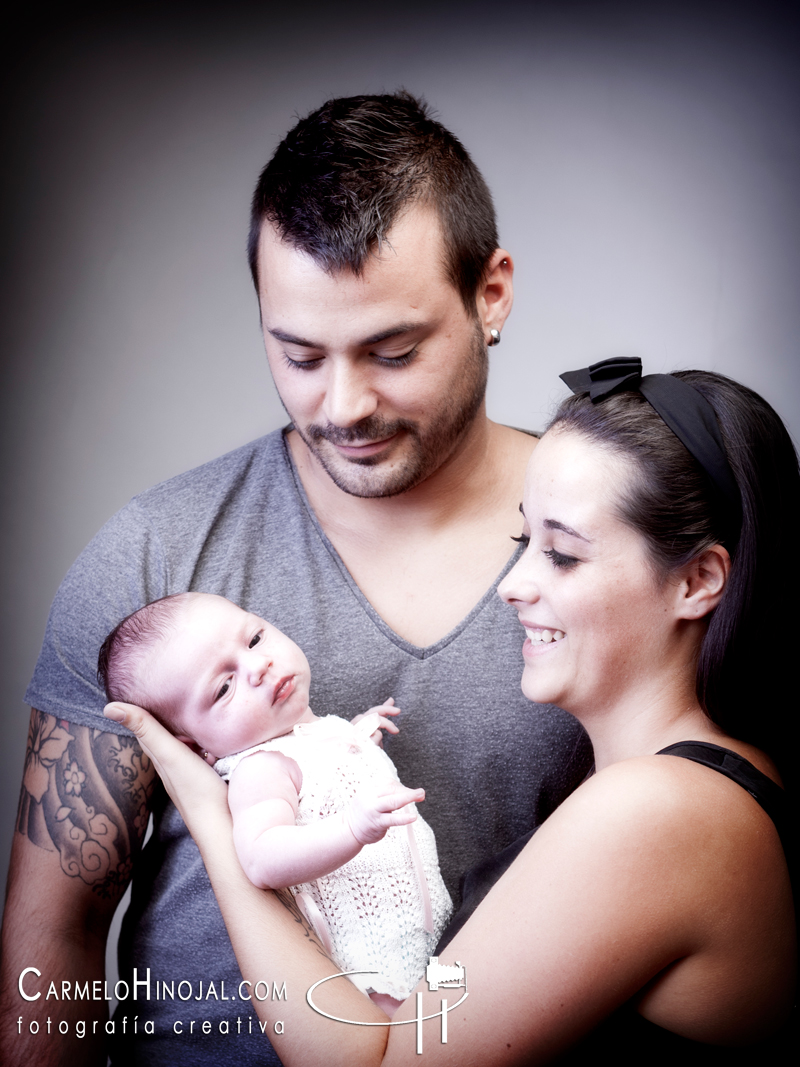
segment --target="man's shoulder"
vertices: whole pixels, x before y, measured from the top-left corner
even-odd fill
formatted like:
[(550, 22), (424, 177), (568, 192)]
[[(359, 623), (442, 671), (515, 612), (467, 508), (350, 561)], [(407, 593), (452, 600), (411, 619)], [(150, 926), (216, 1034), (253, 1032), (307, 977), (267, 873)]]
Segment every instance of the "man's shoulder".
[(210, 536), (228, 536), (244, 515), (255, 511), (279, 515), (296, 508), (294, 478), (283, 442), (283, 430), (277, 430), (199, 466), (174, 476), (139, 493), (108, 520), (86, 547), (67, 576), (68, 580), (88, 568), (95, 569), (100, 561), (110, 566), (129, 566), (132, 561), (164, 555), (168, 558), (178, 552), (188, 558), (193, 551), (200, 552)]
[(277, 430), (230, 452), (155, 485), (134, 496), (97, 535), (102, 540), (119, 536), (154, 537), (161, 541), (167, 550), (172, 546), (185, 551), (195, 544), (199, 547), (207, 538), (228, 537), (244, 518), (254, 513), (269, 516), (269, 522), (284, 521), (298, 510), (297, 489), (282, 430)]
[(145, 490), (133, 498), (142, 508), (156, 508), (165, 502), (179, 500), (213, 498), (220, 494), (227, 494), (265, 476), (269, 483), (273, 485), (283, 472), (289, 478), (290, 472), (284, 442), (284, 429), (279, 429), (189, 470), (176, 475)]

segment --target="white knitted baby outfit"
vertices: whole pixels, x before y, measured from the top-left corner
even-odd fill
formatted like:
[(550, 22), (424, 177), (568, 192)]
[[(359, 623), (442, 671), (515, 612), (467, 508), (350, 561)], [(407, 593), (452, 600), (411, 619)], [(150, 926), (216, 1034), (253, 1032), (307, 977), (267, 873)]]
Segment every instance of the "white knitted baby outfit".
[[(338, 869), (312, 882), (291, 889), (342, 971), (374, 971), (379, 973), (352, 975), (351, 980), (364, 992), (376, 991), (403, 1001), (417, 984), (452, 912), (452, 904), (440, 873), (433, 831), (419, 815), (411, 826), (391, 827), (381, 841), (364, 846), (356, 857)], [(375, 790), (399, 778), (391, 759), (369, 739), (377, 727), (377, 716), (367, 716), (355, 725), (334, 715), (295, 725), (293, 732), (218, 761), (214, 768), (227, 780), (240, 760), (258, 751), (278, 751), (297, 762), (302, 774), (296, 825), (304, 825), (339, 813), (359, 790)], [(425, 931), (426, 894), (429, 898), (432, 930)]]

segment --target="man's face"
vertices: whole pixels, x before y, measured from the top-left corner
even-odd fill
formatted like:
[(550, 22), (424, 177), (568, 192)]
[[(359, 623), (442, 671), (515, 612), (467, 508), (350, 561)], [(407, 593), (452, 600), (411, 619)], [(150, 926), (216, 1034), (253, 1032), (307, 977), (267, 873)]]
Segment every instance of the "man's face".
[(432, 209), (415, 206), (397, 221), (379, 253), (370, 258), (360, 278), (347, 270), (330, 276), (303, 252), (284, 244), (270, 225), (263, 226), (259, 254), (261, 310), (266, 351), (279, 395), (301, 438), (339, 488), (359, 497), (393, 496), (415, 487), (440, 467), (456, 451), (481, 408), (486, 387), (487, 361), (483, 327), (476, 316), (470, 316), (445, 272), (443, 244), (438, 220)]

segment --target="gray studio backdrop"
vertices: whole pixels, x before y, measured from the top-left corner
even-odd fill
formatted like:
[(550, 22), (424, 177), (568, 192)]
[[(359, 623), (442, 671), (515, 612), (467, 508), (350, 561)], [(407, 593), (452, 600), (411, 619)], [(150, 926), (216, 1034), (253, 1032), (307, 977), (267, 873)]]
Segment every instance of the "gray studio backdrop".
[(71, 22), (32, 35), (14, 78), (7, 186), (10, 249), (3, 286), (6, 308), (2, 432), (4, 436), (2, 796), (2, 861), (9, 848), (29, 714), (21, 702), (57, 584), (75, 556), (100, 525), (135, 492), (281, 425), (284, 416), (267, 372), (244, 252), (249, 195), (259, 169), (292, 121), (330, 96), (406, 88), (424, 95), (472, 152), (496, 196), (502, 241), (517, 262), (517, 302), (500, 347), (492, 352), (490, 416), (515, 425), (538, 428), (561, 393), (556, 374), (614, 353), (640, 354), (650, 372), (697, 366), (724, 371), (763, 392), (800, 436), (797, 344), (800, 337), (797, 82), (790, 41), (781, 20), (725, 5), (695, 3), (687, 8), (567, 1), (558, 5), (413, 7), (380, 16), (347, 2), (273, 17), (268, 2), (225, 16), (203, 7)]

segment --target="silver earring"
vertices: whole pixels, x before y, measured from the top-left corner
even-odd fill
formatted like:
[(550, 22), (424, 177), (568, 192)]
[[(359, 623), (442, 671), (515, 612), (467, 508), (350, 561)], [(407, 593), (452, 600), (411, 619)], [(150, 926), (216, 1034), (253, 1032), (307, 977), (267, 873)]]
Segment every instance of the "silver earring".
[(495, 328), (490, 328), (489, 332), (490, 334), (490, 339), (487, 344), (488, 347), (492, 347), (498, 345), (501, 339), (500, 331)]

